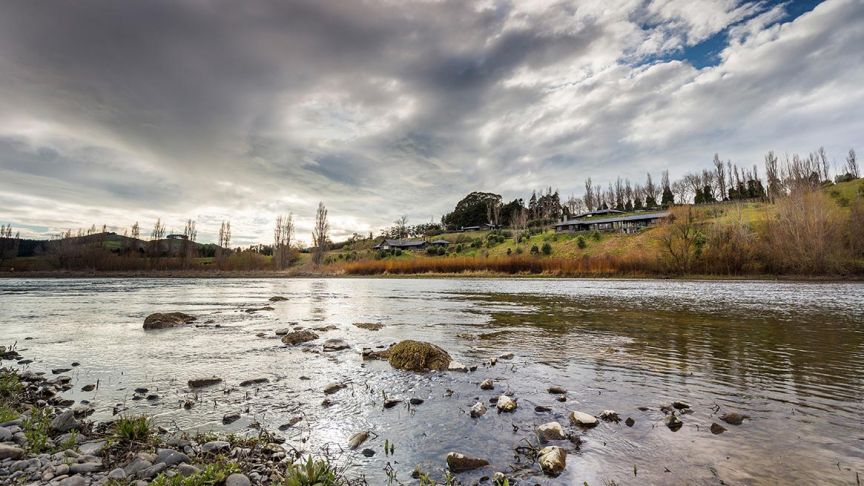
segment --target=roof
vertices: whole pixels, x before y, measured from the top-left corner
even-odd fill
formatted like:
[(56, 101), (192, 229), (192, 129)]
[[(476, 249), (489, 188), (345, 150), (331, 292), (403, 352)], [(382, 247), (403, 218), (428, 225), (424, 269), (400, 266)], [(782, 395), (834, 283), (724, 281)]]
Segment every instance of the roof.
[(591, 216), (607, 214), (623, 214), (623, 211), (612, 209), (600, 209), (602, 210), (597, 210), (584, 212), (574, 216), (574, 220), (576, 218), (588, 217)]
[(443, 239), (438, 239), (430, 242), (430, 244), (450, 244), (450, 241)]
[(407, 247), (422, 246), (426, 244), (426, 241), (422, 240), (410, 240), (390, 239), (386, 239), (377, 245), (378, 246), (386, 245), (393, 247)]
[(615, 217), (605, 218), (577, 219), (573, 219), (559, 223), (553, 226), (567, 226), (581, 224), (600, 224), (630, 221), (639, 221), (666, 218), (671, 214), (667, 211), (662, 212), (658, 212)]

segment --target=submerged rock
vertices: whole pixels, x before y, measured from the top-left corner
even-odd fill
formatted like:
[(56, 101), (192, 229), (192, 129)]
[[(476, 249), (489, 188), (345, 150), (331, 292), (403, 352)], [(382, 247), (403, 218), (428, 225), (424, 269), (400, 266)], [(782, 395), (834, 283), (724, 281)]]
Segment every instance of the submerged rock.
[(710, 430), (712, 434), (717, 435), (722, 433), (726, 431), (727, 429), (720, 425), (716, 423), (712, 423), (710, 427)]
[(455, 452), (451, 452), (446, 455), (446, 460), (449, 470), (457, 473), (477, 469), (489, 465), (488, 461), (484, 459), (469, 456)]
[(625, 420), (625, 425), (629, 426), (627, 427), (631, 427), (635, 424), (635, 420), (633, 418), (629, 417)]
[(490, 390), (494, 389), (494, 383), (492, 379), (487, 379), (480, 383), (480, 389), (485, 390)]
[(420, 398), (416, 397), (412, 397), (409, 401), (410, 404), (413, 405), (420, 405), (424, 403), (424, 400)]
[(691, 408), (689, 404), (687, 402), (681, 401), (673, 401), (672, 403), (672, 407), (678, 410), (682, 410), (689, 409)]
[(547, 389), (548, 393), (552, 394), (556, 394), (558, 395), (567, 393), (566, 389), (560, 386), (552, 386)]
[(193, 379), (188, 381), (188, 386), (191, 388), (200, 388), (212, 386), (221, 383), (222, 379), (218, 377), (214, 376), (212, 377), (208, 377)]
[(676, 415), (672, 414), (667, 416), (664, 421), (666, 425), (670, 430), (674, 432), (680, 429), (683, 425), (683, 423)]
[(557, 422), (550, 422), (538, 426), (536, 430), (538, 437), (541, 442), (547, 442), (551, 440), (562, 440), (566, 439), (562, 426)]
[(361, 445), (369, 438), (370, 432), (368, 431), (362, 431), (357, 433), (356, 433), (351, 436), (348, 441), (348, 445), (351, 450), (355, 450)]
[(260, 384), (262, 384), (269, 383), (269, 379), (265, 378), (255, 378), (257, 379), (253, 379), (242, 381), (238, 386), (245, 387)]
[(154, 313), (146, 317), (143, 325), (143, 329), (148, 330), (154, 330), (170, 328), (182, 326), (194, 322), (197, 318), (194, 316), (179, 312), (173, 312), (171, 313)]
[(621, 419), (616, 411), (612, 410), (603, 410), (599, 415), (599, 419), (609, 422), (619, 423)]
[(388, 360), (391, 366), (397, 369), (413, 371), (438, 370), (443, 370), (448, 368), (451, 361), (449, 354), (439, 347), (432, 344), (418, 341), (408, 340), (397, 343), (388, 350)]
[(506, 395), (501, 395), (497, 401), (496, 406), (499, 412), (510, 412), (514, 411), (517, 407), (517, 403), (513, 399)]
[(599, 423), (598, 419), (592, 415), (583, 412), (577, 411), (572, 411), (569, 416), (570, 422), (574, 425), (587, 428), (594, 427)]
[(477, 402), (471, 407), (470, 412), (470, 416), (473, 418), (477, 418), (483, 416), (487, 411), (487, 407), (481, 402)]
[(280, 296), (274, 296), (268, 299), (271, 302), (287, 301), (288, 300), (286, 297)]
[(539, 461), (541, 468), (545, 474), (552, 476), (556, 476), (564, 470), (566, 466), (566, 459), (567, 453), (563, 448), (555, 446), (548, 446), (540, 450), (539, 455)]
[(355, 323), (354, 326), (363, 329), (372, 331), (376, 331), (380, 330), (384, 328), (384, 325), (380, 323)]
[(327, 339), (323, 344), (323, 351), (337, 351), (347, 349), (351, 346), (345, 341), (341, 339)]
[(300, 330), (298, 331), (290, 332), (285, 334), (282, 338), (282, 343), (289, 345), (295, 345), (306, 342), (314, 340), (320, 338), (317, 334), (311, 331), (307, 330)]
[(744, 419), (749, 419), (749, 416), (745, 415), (735, 412), (729, 412), (720, 416), (720, 419), (729, 424), (734, 425), (741, 425)]
[(393, 408), (394, 407), (400, 403), (402, 403), (402, 399), (386, 399), (383, 405), (385, 409)]
[(228, 414), (224, 415), (222, 420), (223, 424), (227, 425), (235, 422), (241, 418), (240, 414)]
[(251, 308), (245, 309), (245, 312), (250, 314), (255, 313), (261, 311), (271, 311), (275, 310), (273, 307), (269, 306), (262, 306), (264, 307), (255, 308)]
[(332, 383), (325, 386), (324, 390), (323, 390), (325, 394), (330, 395), (335, 393), (347, 387), (346, 386), (346, 385), (339, 383)]

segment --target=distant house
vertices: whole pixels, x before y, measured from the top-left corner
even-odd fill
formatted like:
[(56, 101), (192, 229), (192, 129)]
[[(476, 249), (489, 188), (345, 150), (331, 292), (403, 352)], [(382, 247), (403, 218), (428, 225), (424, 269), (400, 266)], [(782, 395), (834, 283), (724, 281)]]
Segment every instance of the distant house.
[(428, 243), (424, 240), (413, 240), (391, 239), (386, 239), (373, 247), (375, 250), (389, 250), (393, 249), (410, 250), (417, 250), (425, 248)]
[(635, 232), (655, 224), (661, 220), (669, 217), (670, 212), (656, 212), (626, 216), (600, 217), (587, 216), (563, 221), (554, 225), (556, 232), (596, 231), (616, 231), (628, 233)]
[(623, 214), (623, 211), (612, 209), (603, 209), (599, 210), (584, 212), (576, 215), (571, 219), (584, 218), (588, 218), (596, 216), (610, 215), (619, 214)]
[(451, 243), (447, 240), (443, 239), (438, 239), (429, 242), (430, 245), (441, 247), (446, 247)]
[(170, 234), (168, 235), (167, 235), (166, 239), (177, 240), (187, 240), (188, 236), (184, 234)]
[(476, 231), (491, 230), (497, 229), (501, 227), (500, 225), (486, 224), (475, 226), (464, 226), (460, 227), (457, 231), (462, 232)]

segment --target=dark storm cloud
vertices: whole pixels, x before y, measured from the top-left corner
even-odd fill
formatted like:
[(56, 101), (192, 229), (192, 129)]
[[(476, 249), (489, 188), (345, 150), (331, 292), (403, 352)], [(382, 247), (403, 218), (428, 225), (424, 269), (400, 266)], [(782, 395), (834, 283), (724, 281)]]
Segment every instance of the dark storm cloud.
[[(709, 1), (508, 2), (420, 1), (252, 1), (40, 2), (12, 0), (0, 6), (0, 188), (21, 202), (15, 209), (0, 210), (0, 219), (36, 226), (49, 217), (38, 208), (51, 201), (67, 216), (50, 219), (52, 229), (103, 223), (126, 226), (137, 218), (200, 219), (205, 239), (221, 219), (232, 218), (238, 233), (266, 240), (272, 215), (294, 210), (304, 233), (319, 198), (330, 206), (337, 232), (370, 231), (404, 214), (419, 222), (438, 216), (469, 190), (502, 190), (509, 198), (549, 184), (573, 192), (589, 170), (597, 178), (696, 166), (727, 145), (733, 156), (747, 158), (776, 145), (754, 142), (754, 133), (769, 133), (757, 121), (790, 107), (790, 98), (822, 91), (828, 104), (836, 92), (846, 92), (842, 113), (861, 108), (861, 90), (850, 81), (860, 74), (860, 0), (833, 0), (781, 27), (767, 2)], [(858, 122), (840, 131), (821, 128), (827, 116), (810, 106), (799, 106), (787, 124), (800, 120), (784, 137), (771, 130), (773, 140), (790, 139), (803, 132), (830, 148), (846, 145)], [(697, 71), (686, 60), (643, 63), (702, 41), (734, 25), (735, 30), (718, 66)], [(730, 125), (731, 119), (750, 130), (746, 134)], [(750, 110), (757, 99), (766, 110)], [(706, 146), (721, 139), (724, 147)]]

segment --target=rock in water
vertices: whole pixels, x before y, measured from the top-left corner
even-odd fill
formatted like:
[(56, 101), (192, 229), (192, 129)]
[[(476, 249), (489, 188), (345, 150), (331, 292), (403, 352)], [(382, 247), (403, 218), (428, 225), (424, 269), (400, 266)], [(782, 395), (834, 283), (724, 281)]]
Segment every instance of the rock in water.
[(386, 399), (383, 405), (385, 409), (393, 408), (394, 407), (400, 403), (402, 403), (402, 399)]
[(564, 470), (566, 466), (566, 452), (562, 447), (550, 446), (540, 450), (539, 455), (539, 462), (544, 473), (551, 476), (556, 476)]
[(231, 424), (235, 422), (241, 418), (240, 414), (227, 414), (223, 416), (222, 422), (226, 425)]
[(724, 414), (720, 416), (720, 419), (729, 424), (734, 425), (741, 425), (744, 419), (749, 419), (749, 416), (745, 415), (735, 412), (730, 412)]
[(480, 389), (485, 390), (490, 390), (494, 389), (494, 383), (492, 379), (487, 379), (480, 383)]
[(564, 388), (560, 386), (552, 386), (547, 389), (548, 393), (553, 394), (566, 394), (567, 392), (568, 391)]
[(501, 395), (498, 399), (496, 406), (499, 412), (510, 412), (514, 411), (517, 407), (517, 403), (511, 398), (506, 395)]
[(317, 334), (311, 331), (307, 330), (300, 330), (298, 331), (290, 332), (286, 334), (282, 337), (282, 343), (289, 345), (295, 345), (306, 342), (314, 340), (320, 338)]
[(625, 420), (625, 425), (629, 426), (627, 427), (631, 427), (635, 424), (635, 420), (633, 418), (629, 417)]
[(673, 401), (672, 403), (672, 407), (678, 410), (683, 410), (691, 408), (689, 404), (687, 402), (681, 401)]
[(268, 299), (271, 302), (285, 301), (289, 300), (285, 297), (281, 296), (274, 296)]
[(190, 323), (196, 320), (196, 317), (179, 312), (174, 312), (170, 313), (155, 313), (147, 316), (142, 327), (146, 330), (153, 330), (170, 328), (182, 326)]
[(218, 377), (212, 376), (214, 377), (209, 377), (194, 379), (188, 381), (188, 386), (191, 388), (200, 388), (212, 386), (221, 383), (222, 379)]
[(599, 423), (598, 419), (592, 415), (585, 413), (577, 411), (572, 411), (569, 416), (571, 423), (578, 426), (587, 428), (594, 427)]
[(384, 328), (384, 325), (379, 323), (355, 323), (354, 326), (363, 329), (373, 331), (377, 331)]
[(454, 360), (449, 363), (448, 367), (448, 371), (455, 372), (466, 372), (468, 371), (468, 367), (459, 362)]
[(665, 422), (666, 426), (672, 431), (674, 432), (680, 429), (683, 425), (682, 421), (674, 414), (666, 417)]
[(599, 418), (605, 421), (610, 422), (619, 423), (621, 419), (617, 413), (613, 410), (605, 410), (600, 413)]
[(488, 460), (468, 456), (455, 452), (447, 453), (446, 460), (449, 470), (457, 473), (477, 469), (489, 465)]
[(722, 433), (726, 431), (726, 429), (722, 426), (716, 423), (712, 423), (710, 427), (710, 430), (712, 434), (717, 435)]
[(550, 423), (543, 424), (537, 427), (537, 434), (539, 439), (544, 443), (553, 440), (562, 440), (566, 439), (562, 426), (557, 422), (548, 422)]
[(238, 386), (245, 387), (251, 386), (253, 385), (269, 383), (269, 379), (265, 378), (257, 378), (253, 379), (247, 380), (241, 382)]
[(487, 407), (481, 402), (477, 402), (471, 407), (470, 412), (470, 416), (473, 418), (477, 418), (483, 416), (487, 411)]
[(367, 431), (362, 431), (352, 435), (349, 439), (348, 444), (350, 449), (355, 450), (366, 441), (369, 437), (370, 433)]
[(346, 387), (346, 385), (338, 383), (331, 383), (326, 386), (323, 391), (326, 395), (330, 395), (335, 393)]
[(451, 359), (448, 353), (439, 347), (432, 344), (418, 341), (408, 340), (397, 343), (388, 350), (388, 360), (391, 366), (397, 369), (413, 371), (438, 370), (443, 370), (448, 369)]
[(323, 344), (323, 351), (337, 351), (346, 349), (350, 348), (350, 345), (342, 339), (327, 339)]

